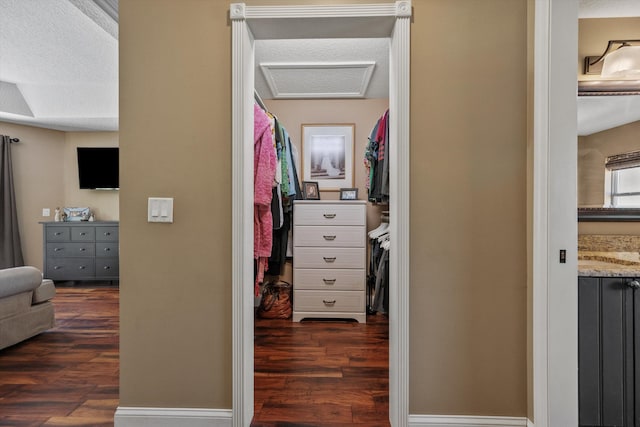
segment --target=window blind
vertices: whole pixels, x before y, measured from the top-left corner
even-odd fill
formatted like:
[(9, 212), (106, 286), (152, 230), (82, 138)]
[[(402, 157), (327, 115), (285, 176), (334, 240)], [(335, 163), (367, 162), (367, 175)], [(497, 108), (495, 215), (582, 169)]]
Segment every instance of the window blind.
[(617, 170), (631, 168), (640, 166), (640, 150), (632, 152), (614, 155), (607, 157), (605, 167), (610, 170)]

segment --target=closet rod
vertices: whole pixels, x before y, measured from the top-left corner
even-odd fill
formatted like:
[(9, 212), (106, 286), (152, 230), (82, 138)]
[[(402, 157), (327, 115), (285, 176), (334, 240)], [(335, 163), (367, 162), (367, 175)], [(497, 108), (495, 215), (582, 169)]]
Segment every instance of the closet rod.
[(260, 96), (254, 88), (254, 99), (263, 110), (267, 111), (267, 109), (265, 105)]

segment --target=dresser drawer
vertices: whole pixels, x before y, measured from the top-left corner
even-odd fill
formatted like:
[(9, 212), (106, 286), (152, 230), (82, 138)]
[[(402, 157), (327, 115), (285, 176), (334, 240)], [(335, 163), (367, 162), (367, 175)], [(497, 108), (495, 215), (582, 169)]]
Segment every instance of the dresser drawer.
[(118, 257), (119, 253), (119, 243), (114, 243), (98, 242), (95, 244), (96, 248), (96, 257)]
[(84, 226), (80, 227), (71, 227), (71, 241), (95, 241), (95, 227)]
[(93, 242), (85, 243), (68, 243), (47, 243), (47, 257), (55, 258), (68, 257), (95, 257), (95, 245)]
[(119, 228), (116, 226), (105, 226), (103, 227), (96, 227), (96, 241), (114, 242), (119, 240)]
[(70, 227), (46, 227), (46, 241), (51, 242), (70, 241)]
[(358, 290), (363, 291), (365, 288), (365, 273), (364, 269), (306, 269), (294, 268), (293, 279), (295, 285), (295, 289), (302, 290)]
[(293, 233), (295, 246), (337, 247), (364, 247), (366, 234), (364, 226), (296, 226)]
[(46, 277), (55, 280), (73, 280), (87, 278), (95, 275), (95, 267), (94, 258), (49, 258), (47, 260)]
[(294, 204), (294, 225), (366, 225), (365, 208), (365, 204), (346, 204), (335, 203), (326, 205), (320, 204)]
[(323, 291), (302, 290), (298, 291), (294, 291), (294, 308), (297, 311), (312, 312), (363, 312), (365, 305), (364, 293), (360, 291)]
[(295, 268), (338, 269), (365, 269), (365, 251), (361, 248), (327, 248), (305, 247), (294, 247), (294, 263)]
[(119, 262), (118, 258), (96, 258), (95, 264), (96, 268), (95, 273), (98, 278), (110, 277), (114, 277), (119, 276)]

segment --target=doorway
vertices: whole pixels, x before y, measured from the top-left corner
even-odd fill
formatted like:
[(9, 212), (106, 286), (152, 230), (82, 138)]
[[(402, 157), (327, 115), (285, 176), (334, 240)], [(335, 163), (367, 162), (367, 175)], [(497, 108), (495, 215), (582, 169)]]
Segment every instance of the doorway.
[(390, 137), (398, 143), (392, 144), (390, 171), (390, 229), (394, 236), (394, 249), (390, 257), (390, 288), (389, 349), (390, 354), (389, 417), (393, 426), (405, 426), (408, 421), (408, 362), (409, 206), (409, 24), (412, 6), (407, 0), (394, 3), (366, 5), (252, 7), (233, 3), (230, 8), (233, 38), (232, 43), (233, 103), (232, 108), (233, 172), (233, 297), (233, 421), (236, 426), (248, 426), (253, 416), (253, 302), (252, 289), (242, 284), (252, 283), (253, 248), (253, 199), (244, 195), (253, 194), (252, 170), (253, 146), (253, 108), (255, 40), (265, 38), (390, 37), (390, 85), (389, 108), (392, 113), (390, 123)]

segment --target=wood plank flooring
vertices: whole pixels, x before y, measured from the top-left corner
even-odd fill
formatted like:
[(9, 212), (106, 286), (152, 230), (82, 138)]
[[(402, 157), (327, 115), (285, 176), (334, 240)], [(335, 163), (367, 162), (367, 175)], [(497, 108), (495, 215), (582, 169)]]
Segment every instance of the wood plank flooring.
[(255, 376), (254, 419), (251, 427), (335, 427), (361, 425), (371, 427), (386, 427), (390, 425), (388, 419), (388, 320), (386, 316), (375, 315), (368, 316), (367, 324), (345, 321), (306, 320), (300, 323), (294, 323), (290, 320), (272, 320), (255, 318)]
[[(254, 427), (334, 427), (364, 425), (371, 427), (388, 427), (388, 319), (384, 316), (369, 316), (367, 325), (343, 321), (304, 321), (296, 324), (288, 320), (272, 320), (256, 319), (255, 338), (255, 408)], [(54, 302), (56, 309), (56, 326), (51, 330), (16, 345), (0, 351), (0, 426), (112, 426), (119, 395), (119, 351), (118, 344), (119, 324), (119, 292), (117, 288), (74, 288), (58, 287)]]
[(119, 389), (119, 288), (105, 288), (58, 288), (54, 302), (56, 313), (56, 326), (47, 332), (0, 351), (0, 426), (113, 426), (113, 416), (118, 405)]

